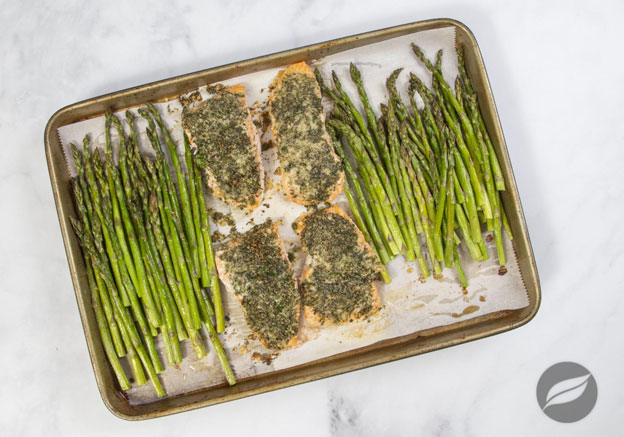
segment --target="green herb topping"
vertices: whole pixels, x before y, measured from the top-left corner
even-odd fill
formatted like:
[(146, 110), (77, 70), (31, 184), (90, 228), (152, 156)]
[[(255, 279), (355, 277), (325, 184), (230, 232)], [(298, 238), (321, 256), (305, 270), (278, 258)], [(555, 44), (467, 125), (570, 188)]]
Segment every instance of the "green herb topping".
[(234, 291), (241, 300), (249, 326), (270, 348), (281, 349), (298, 333), (298, 324), (300, 297), (296, 288), (291, 265), (283, 255), (279, 243), (279, 235), (270, 221), (256, 226), (236, 240), (227, 243), (222, 255)]
[(213, 176), (225, 200), (241, 206), (250, 206), (255, 204), (255, 199), (261, 188), (259, 164), (255, 161), (255, 145), (251, 146), (251, 139), (248, 132), (248, 112), (241, 95), (226, 91), (222, 91), (203, 102), (197, 108), (192, 110), (185, 108), (182, 115), (183, 126), (189, 133), (192, 140), (198, 146), (197, 163)]
[(334, 323), (340, 323), (367, 316), (373, 309), (373, 301), (371, 293), (371, 283), (376, 279), (379, 269), (378, 260), (358, 243), (358, 238), (353, 224), (342, 216), (325, 211), (317, 211), (305, 217), (305, 226), (300, 235), (308, 257), (307, 262), (311, 269), (311, 273), (301, 284), (302, 298), (304, 305), (312, 308), (317, 315)]
[(314, 78), (300, 73), (293, 73), (285, 76), (280, 89), (276, 91), (275, 97), (271, 103), (271, 110), (275, 120), (274, 130), (278, 138), (278, 155), (282, 167), (292, 181), (291, 185), (298, 187), (301, 195), (308, 203), (317, 203), (328, 198), (340, 178), (341, 170), (341, 164), (334, 159), (331, 146), (327, 140), (322, 119), (323, 109), (317, 83)]

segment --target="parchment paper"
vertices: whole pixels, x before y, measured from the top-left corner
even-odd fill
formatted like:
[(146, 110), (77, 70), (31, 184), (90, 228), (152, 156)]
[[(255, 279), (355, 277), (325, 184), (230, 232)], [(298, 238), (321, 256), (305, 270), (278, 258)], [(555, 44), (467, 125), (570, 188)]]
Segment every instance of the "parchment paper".
[[(299, 337), (300, 346), (278, 353), (266, 349), (253, 336), (244, 319), (241, 307), (233, 296), (224, 290), (222, 294), (229, 321), (221, 339), (236, 376), (240, 378), (287, 368), (388, 339), (498, 311), (522, 308), (529, 304), (511, 242), (505, 238), (506, 252), (509, 260), (507, 274), (500, 276), (493, 242), (487, 243), (490, 260), (483, 262), (473, 262), (462, 244), (460, 254), (469, 283), (467, 290), (462, 290), (453, 271), (445, 268), (441, 281), (430, 278), (421, 282), (416, 262), (406, 262), (400, 255), (387, 266), (393, 280), (391, 284), (377, 283), (383, 306), (379, 314), (366, 321), (338, 327), (326, 327), (316, 330), (308, 328), (302, 320)], [(370, 99), (375, 107), (387, 100), (385, 80), (395, 68), (404, 67), (405, 71), (398, 78), (397, 85), (407, 103), (407, 78), (410, 70), (430, 84), (430, 75), (411, 52), (410, 43), (416, 42), (432, 60), (438, 48), (444, 50), (443, 67), (446, 80), (453, 84), (457, 69), (454, 47), (454, 28), (446, 28), (420, 32), (326, 57), (315, 62), (329, 83), (331, 70), (335, 70), (353, 101), (358, 104), (357, 92), (349, 77), (349, 62), (355, 62), (361, 70)], [(306, 209), (289, 201), (281, 190), (280, 177), (274, 173), (279, 165), (274, 147), (262, 152), (267, 180), (262, 204), (250, 215), (234, 210), (212, 197), (208, 201), (209, 208), (233, 215), (238, 231), (242, 232), (269, 218), (281, 221), (280, 232), (288, 250), (295, 250), (294, 273), (299, 274), (303, 261), (298, 239), (290, 225)], [(169, 396), (224, 383), (224, 378), (213, 350), (203, 360), (197, 360), (187, 342), (183, 342), (184, 361), (177, 367), (169, 367), (159, 376)], [(279, 69), (271, 69), (227, 80), (225, 85), (242, 84), (246, 87), (248, 104), (257, 116), (268, 96), (268, 88)], [(58, 133), (65, 150), (70, 142), (80, 144), (84, 135), (89, 133), (96, 148), (104, 145), (104, 118), (100, 117), (59, 128)], [(157, 106), (172, 130), (178, 145), (182, 145), (181, 104), (174, 100)], [(137, 404), (153, 401), (156, 397), (150, 383), (140, 387), (134, 385), (127, 393), (131, 402)], [(150, 150), (144, 130), (146, 125), (138, 115), (136, 121), (140, 131), (140, 148)], [(343, 193), (335, 201), (345, 210), (351, 212)], [(212, 223), (213, 229), (228, 234), (229, 226)], [(71, 174), (75, 173), (73, 162), (68, 158), (68, 167)], [(206, 89), (201, 89), (202, 96), (206, 97)]]

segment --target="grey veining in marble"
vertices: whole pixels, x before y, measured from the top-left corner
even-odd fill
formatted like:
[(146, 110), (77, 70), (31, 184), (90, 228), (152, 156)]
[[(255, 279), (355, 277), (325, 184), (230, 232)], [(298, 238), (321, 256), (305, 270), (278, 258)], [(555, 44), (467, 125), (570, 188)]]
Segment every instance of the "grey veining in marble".
[[(388, 436), (611, 435), (622, 434), (620, 420), (624, 413), (623, 287), (621, 277), (624, 270), (624, 190), (621, 175), (624, 158), (624, 62), (621, 55), (623, 4), (619, 2), (456, 1), (298, 1), (284, 2), (118, 2), (38, 1), (2, 2), (0, 49), (0, 288), (0, 436), (63, 435), (215, 435)], [(42, 142), (45, 123), (55, 110), (78, 100), (183, 73), (363, 31), (444, 15), (462, 20), (475, 32), (485, 59), (508, 145), (537, 259), (543, 290), (543, 304), (532, 323), (512, 332), (457, 347), (218, 406), (144, 423), (123, 422), (108, 413), (97, 392), (76, 307), (50, 188)], [(598, 403), (590, 415), (578, 423), (563, 425), (550, 420), (538, 408), (534, 388), (541, 373), (555, 361), (575, 360), (592, 371), (599, 387)]]

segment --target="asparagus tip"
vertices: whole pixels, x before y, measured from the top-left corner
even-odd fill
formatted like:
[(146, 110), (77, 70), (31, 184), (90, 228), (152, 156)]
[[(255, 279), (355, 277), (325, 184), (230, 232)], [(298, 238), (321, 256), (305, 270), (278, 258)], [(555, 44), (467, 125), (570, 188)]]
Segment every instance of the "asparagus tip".
[(352, 61), (350, 64), (350, 74), (354, 82), (359, 82), (362, 80), (361, 73), (354, 63)]

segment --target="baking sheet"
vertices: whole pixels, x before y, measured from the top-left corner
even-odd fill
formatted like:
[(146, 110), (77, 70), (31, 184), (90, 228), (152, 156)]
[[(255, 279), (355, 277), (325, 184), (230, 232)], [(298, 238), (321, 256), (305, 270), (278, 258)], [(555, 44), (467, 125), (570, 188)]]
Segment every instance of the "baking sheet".
[[(308, 329), (302, 321), (299, 347), (276, 354), (266, 349), (252, 335), (246, 324), (239, 304), (230, 293), (222, 292), (229, 320), (221, 339), (237, 377), (242, 378), (290, 367), (368, 345), (380, 341), (502, 310), (522, 308), (529, 304), (511, 243), (505, 238), (506, 251), (509, 259), (507, 275), (499, 276), (493, 243), (487, 243), (490, 259), (485, 262), (473, 263), (465, 251), (461, 252), (464, 268), (471, 285), (463, 291), (453, 271), (445, 268), (443, 279), (420, 281), (416, 262), (408, 263), (399, 256), (387, 266), (393, 279), (392, 284), (377, 283), (383, 306), (379, 314), (365, 321), (339, 327), (326, 327), (316, 330)], [(428, 82), (430, 75), (411, 52), (409, 44), (414, 42), (421, 46), (428, 57), (433, 58), (438, 49), (444, 49), (443, 72), (449, 82), (455, 79), (457, 68), (454, 52), (454, 27), (420, 32), (329, 56), (314, 63), (328, 80), (331, 70), (335, 70), (354, 102), (358, 104), (357, 94), (348, 74), (349, 62), (354, 61), (361, 70), (369, 96), (374, 105), (386, 101), (385, 80), (395, 68), (406, 67), (396, 83), (400, 91), (405, 94), (409, 70)], [(209, 199), (208, 206), (215, 210), (232, 214), (238, 231), (244, 231), (254, 224), (261, 223), (270, 218), (281, 221), (280, 228), (287, 250), (297, 248), (300, 244), (290, 224), (306, 209), (287, 200), (280, 187), (280, 176), (275, 174), (278, 164), (274, 147), (262, 152), (267, 181), (262, 205), (249, 215), (232, 210), (214, 198)], [(213, 351), (205, 359), (197, 360), (189, 346), (183, 341), (184, 362), (175, 367), (168, 367), (159, 377), (170, 396), (223, 383), (224, 379)], [(271, 69), (224, 81), (225, 85), (239, 83), (246, 87), (248, 104), (257, 116), (268, 96), (268, 87), (279, 69)], [(104, 119), (99, 117), (59, 128), (58, 132), (64, 149), (71, 141), (80, 144), (84, 134), (89, 133), (95, 146), (104, 147)], [(177, 99), (156, 105), (172, 130), (178, 144), (182, 144), (180, 122), (181, 106)], [(130, 402), (137, 405), (157, 399), (150, 383), (127, 391)], [(140, 132), (139, 144), (142, 149), (149, 150), (149, 143), (144, 132), (145, 124), (140, 117), (136, 119)], [(228, 234), (230, 227), (213, 223), (213, 230)], [(303, 260), (300, 253), (296, 252), (295, 269), (299, 274)], [(347, 200), (341, 194), (335, 201), (348, 212)], [(69, 173), (74, 174), (73, 163), (68, 159)]]

